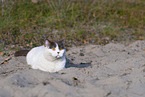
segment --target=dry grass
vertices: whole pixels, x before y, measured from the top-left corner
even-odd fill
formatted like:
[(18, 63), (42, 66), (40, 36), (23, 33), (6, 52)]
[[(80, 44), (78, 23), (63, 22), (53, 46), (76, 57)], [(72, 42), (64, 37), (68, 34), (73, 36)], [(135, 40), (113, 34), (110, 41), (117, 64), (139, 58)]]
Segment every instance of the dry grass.
[(66, 45), (74, 44), (79, 45), (89, 43), (99, 44), (114, 40), (115, 41), (122, 41), (136, 39), (145, 39), (145, 0), (40, 0), (36, 3), (32, 3), (31, 0), (11, 0), (9, 1), (3, 0), (3, 3), (1, 0), (0, 9), (0, 43), (7, 45), (17, 44), (26, 47), (31, 47), (43, 44), (43, 39), (49, 38), (51, 40), (58, 40), (64, 38), (66, 39)]

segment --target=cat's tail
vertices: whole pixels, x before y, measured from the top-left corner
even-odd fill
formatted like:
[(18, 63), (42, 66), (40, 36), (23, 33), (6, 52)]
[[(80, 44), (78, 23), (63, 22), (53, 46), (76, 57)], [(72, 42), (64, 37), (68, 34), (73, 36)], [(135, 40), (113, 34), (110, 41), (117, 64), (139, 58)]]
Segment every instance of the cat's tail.
[(14, 55), (16, 57), (22, 56), (26, 56), (29, 51), (30, 50), (18, 50), (20, 51), (16, 51)]

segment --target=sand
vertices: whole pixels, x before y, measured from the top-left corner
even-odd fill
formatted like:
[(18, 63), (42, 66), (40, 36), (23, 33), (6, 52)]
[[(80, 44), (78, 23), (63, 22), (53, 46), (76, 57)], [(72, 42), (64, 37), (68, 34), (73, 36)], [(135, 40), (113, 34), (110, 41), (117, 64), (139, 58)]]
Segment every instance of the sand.
[[(50, 73), (31, 69), (27, 64), (24, 57), (13, 57), (8, 63), (0, 65), (0, 97), (145, 97), (145, 41), (136, 41), (136, 42), (126, 45), (118, 43), (110, 43), (104, 46), (96, 45), (90, 45), (75, 47), (70, 48), (66, 53), (67, 60), (66, 69), (60, 71), (55, 73)], [(0, 57), (0, 62), (6, 58), (4, 57)]]

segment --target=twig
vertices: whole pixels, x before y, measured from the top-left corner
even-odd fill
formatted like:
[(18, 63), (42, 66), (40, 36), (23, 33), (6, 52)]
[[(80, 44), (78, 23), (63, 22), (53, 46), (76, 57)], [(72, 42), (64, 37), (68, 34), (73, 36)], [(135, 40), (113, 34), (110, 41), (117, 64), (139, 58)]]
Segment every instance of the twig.
[(2, 61), (1, 61), (0, 65), (3, 64), (9, 63), (8, 62), (11, 58), (12, 60), (12, 56), (11, 56), (9, 57), (8, 57)]

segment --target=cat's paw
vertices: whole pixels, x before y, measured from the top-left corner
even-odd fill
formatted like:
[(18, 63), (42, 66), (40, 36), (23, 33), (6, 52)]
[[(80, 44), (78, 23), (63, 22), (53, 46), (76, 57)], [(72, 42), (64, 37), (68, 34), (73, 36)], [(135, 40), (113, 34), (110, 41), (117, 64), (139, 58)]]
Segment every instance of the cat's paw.
[(30, 67), (33, 69), (39, 69), (35, 66)]

